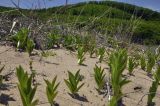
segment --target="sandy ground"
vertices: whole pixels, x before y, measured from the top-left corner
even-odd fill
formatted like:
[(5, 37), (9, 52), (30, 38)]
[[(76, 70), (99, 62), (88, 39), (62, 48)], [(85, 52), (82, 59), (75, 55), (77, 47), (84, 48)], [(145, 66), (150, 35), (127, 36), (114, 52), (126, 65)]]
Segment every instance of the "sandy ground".
[[(89, 58), (89, 55), (86, 55), (86, 61), (83, 63), (87, 65), (85, 66), (78, 66), (77, 61), (76, 54), (62, 49), (52, 50), (51, 51), (55, 52), (57, 56), (51, 56), (47, 58), (36, 55), (29, 57), (27, 53), (22, 53), (16, 52), (14, 48), (6, 46), (0, 46), (0, 60), (1, 64), (5, 64), (5, 69), (2, 74), (6, 74), (12, 71), (14, 72), (10, 77), (9, 81), (5, 81), (4, 84), (3, 89), (0, 90), (1, 95), (0, 98), (0, 106), (4, 106), (9, 103), (9, 106), (22, 106), (21, 99), (18, 91), (17, 84), (17, 79), (15, 73), (15, 68), (20, 65), (22, 65), (24, 69), (29, 71), (28, 72), (30, 73), (29, 68), (29, 61), (32, 60), (33, 62), (33, 69), (35, 69), (38, 75), (36, 75), (36, 80), (39, 84), (35, 97), (35, 99), (39, 99), (39, 106), (50, 106), (47, 102), (46, 94), (45, 93), (45, 89), (46, 85), (43, 79), (49, 79), (49, 80), (53, 79), (53, 77), (57, 75), (58, 77), (57, 81), (60, 82), (60, 86), (58, 88), (58, 95), (55, 100), (60, 106), (107, 106), (107, 96), (101, 95), (98, 94), (95, 88), (96, 86), (93, 75), (93, 69), (96, 63), (97, 64), (105, 69), (105, 71), (108, 78), (108, 67), (106, 63), (98, 63), (98, 59), (96, 58)], [(123, 88), (123, 92), (125, 95), (123, 98), (124, 103), (126, 106), (146, 106), (147, 96), (145, 96), (144, 95), (149, 91), (149, 87), (151, 86), (152, 79), (151, 79), (147, 77), (145, 72), (137, 68), (134, 73), (135, 76), (128, 77), (132, 82), (127, 85)], [(81, 70), (79, 73), (85, 77), (81, 83), (83, 82), (86, 84), (79, 90), (79, 95), (87, 98), (88, 102), (75, 99), (74, 99), (69, 95), (68, 94), (69, 90), (66, 86), (63, 80), (67, 78), (67, 71), (76, 72), (79, 68)], [(158, 96), (157, 94), (154, 100), (156, 102), (156, 106), (160, 106), (160, 94)], [(137, 87), (142, 89), (137, 90), (133, 89)], [(144, 96), (142, 100), (139, 104), (138, 103), (141, 99), (143, 95)], [(159, 88), (157, 92), (160, 93), (160, 88)]]

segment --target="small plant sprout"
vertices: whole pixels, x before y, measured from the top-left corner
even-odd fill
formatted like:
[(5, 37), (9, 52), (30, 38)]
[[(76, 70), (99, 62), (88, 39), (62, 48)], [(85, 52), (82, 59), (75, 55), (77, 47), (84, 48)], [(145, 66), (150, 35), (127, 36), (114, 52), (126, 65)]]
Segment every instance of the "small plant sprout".
[(96, 52), (95, 47), (96, 47), (93, 43), (93, 46), (91, 43), (89, 50), (88, 51), (90, 55), (90, 58), (92, 58), (94, 53)]
[[(0, 75), (0, 86), (3, 82), (3, 75)], [(0, 73), (3, 71), (5, 66), (2, 66), (0, 69)]]
[(105, 85), (105, 75), (107, 74), (104, 74), (104, 69), (101, 69), (103, 68), (96, 66), (98, 65), (95, 65), (94, 72), (94, 76), (97, 86), (98, 86), (97, 91), (100, 92), (101, 92), (101, 89), (102, 91)]
[(30, 57), (31, 55), (31, 54), (35, 46), (34, 41), (30, 39), (27, 40), (27, 45), (26, 50), (28, 53)]
[(29, 76), (27, 72), (24, 72), (24, 69), (20, 66), (16, 68), (16, 74), (18, 78), (19, 84), (18, 82), (18, 87), (20, 94), (23, 105), (24, 106), (36, 106), (38, 104), (38, 100), (35, 100), (33, 101), (34, 96), (37, 88), (37, 86), (32, 87), (32, 75)]
[(146, 60), (144, 54), (142, 54), (140, 58), (140, 63), (142, 71), (143, 70), (145, 70), (146, 66)]
[[(68, 70), (68, 75), (69, 79), (64, 79), (65, 83), (69, 89), (71, 93), (73, 96), (74, 98), (77, 94), (77, 93), (84, 84), (83, 82), (80, 86), (79, 83), (81, 81), (81, 77), (79, 73), (80, 73), (80, 70), (78, 70), (75, 75), (69, 71)], [(78, 85), (79, 85), (79, 86), (78, 87)]]
[(49, 102), (51, 106), (54, 106), (55, 102), (54, 100), (58, 93), (57, 89), (60, 83), (56, 84), (57, 76), (55, 76), (53, 80), (52, 81), (52, 82), (49, 81), (44, 79), (45, 82), (47, 86), (46, 87), (46, 92), (48, 100), (48, 102)]
[(159, 65), (156, 71), (153, 75), (154, 77), (154, 81), (152, 82), (152, 86), (150, 87), (148, 97), (147, 106), (154, 106), (153, 98), (155, 97), (159, 84), (160, 80), (160, 67)]
[(106, 48), (102, 47), (98, 49), (98, 58), (100, 63), (103, 61), (105, 53), (105, 49)]
[(135, 69), (138, 65), (138, 64), (135, 59), (136, 58), (130, 57), (129, 56), (128, 63), (128, 70), (130, 75), (134, 74), (133, 73), (134, 67)]
[(123, 49), (119, 49), (119, 50), (112, 53), (109, 58), (109, 63), (111, 74), (111, 83), (113, 92), (113, 96), (110, 102), (110, 106), (118, 106), (118, 103), (121, 103), (122, 98), (121, 98), (123, 94), (122, 93), (122, 87), (131, 81), (126, 80), (128, 79), (123, 79), (122, 76), (122, 74), (125, 69), (127, 64), (127, 60), (128, 56), (127, 55), (127, 51)]
[(84, 58), (85, 54), (85, 52), (83, 47), (79, 47), (78, 50), (77, 59), (78, 57), (78, 64), (81, 65), (82, 65), (85, 60), (85, 56)]
[(150, 51), (147, 53), (147, 69), (148, 75), (150, 75), (152, 71), (152, 69), (154, 66), (156, 62), (156, 55)]

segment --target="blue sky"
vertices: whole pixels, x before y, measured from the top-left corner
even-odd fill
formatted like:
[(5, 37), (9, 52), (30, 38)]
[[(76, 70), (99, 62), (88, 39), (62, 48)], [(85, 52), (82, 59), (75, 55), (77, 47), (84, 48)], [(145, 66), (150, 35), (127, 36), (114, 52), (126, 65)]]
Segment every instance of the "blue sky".
[[(20, 7), (25, 8), (31, 8), (46, 7), (51, 7), (59, 5), (63, 5), (65, 4), (65, 0), (20, 0)], [(113, 0), (115, 1), (124, 2), (137, 5), (140, 6), (141, 6), (152, 9), (158, 11), (160, 11), (160, 0)], [(0, 6), (7, 6), (11, 7), (14, 5), (11, 2), (11, 0), (0, 0)], [(87, 0), (68, 0), (70, 4), (71, 2), (72, 4), (75, 3), (89, 1)], [(16, 3), (17, 3), (18, 0), (12, 0)], [(96, 0), (99, 1), (101, 0)]]

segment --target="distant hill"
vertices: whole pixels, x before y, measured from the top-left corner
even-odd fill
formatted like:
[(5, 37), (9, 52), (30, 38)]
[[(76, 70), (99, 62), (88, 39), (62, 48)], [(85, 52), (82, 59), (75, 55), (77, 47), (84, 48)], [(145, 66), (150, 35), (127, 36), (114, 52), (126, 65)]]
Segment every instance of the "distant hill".
[[(79, 28), (83, 28), (87, 26), (88, 30), (96, 29), (98, 32), (105, 33), (107, 29), (108, 34), (114, 34), (113, 30), (118, 28), (116, 27), (122, 25), (122, 29), (126, 29), (126, 26), (131, 24), (135, 24), (133, 20), (137, 20), (138, 25), (134, 32), (132, 39), (133, 42), (144, 44), (144, 43), (149, 44), (160, 44), (160, 13), (146, 8), (140, 7), (133, 5), (124, 3), (109, 1), (102, 1), (96, 2), (98, 1), (93, 1), (86, 4), (87, 3), (82, 3), (71, 5), (66, 6), (66, 7), (62, 6), (45, 9), (37, 10), (27, 10), (21, 9), (20, 11), (25, 15), (34, 18), (38, 18), (44, 21), (48, 20), (49, 19), (55, 19), (55, 16), (59, 21), (52, 24), (72, 23), (74, 22), (74, 26), (76, 24)], [(13, 17), (20, 16), (19, 12), (14, 11), (16, 12), (8, 13), (8, 15)], [(11, 10), (14, 8), (0, 7), (0, 12), (9, 11), (7, 10)], [(122, 33), (125, 32), (124, 30)]]

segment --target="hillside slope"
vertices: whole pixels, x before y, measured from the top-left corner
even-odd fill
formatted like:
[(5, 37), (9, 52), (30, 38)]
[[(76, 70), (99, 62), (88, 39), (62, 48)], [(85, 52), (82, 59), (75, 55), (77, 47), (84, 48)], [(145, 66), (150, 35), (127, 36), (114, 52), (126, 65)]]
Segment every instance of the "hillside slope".
[[(144, 8), (133, 5), (122, 3), (110, 1), (100, 1), (102, 2), (97, 2), (81, 3), (73, 5), (68, 5), (67, 7), (63, 7), (63, 6), (45, 9), (37, 10), (20, 10), (23, 14), (29, 17), (34, 18), (38, 18), (44, 21), (51, 19), (54, 20), (59, 20), (52, 23), (56, 25), (59, 24), (61, 25), (70, 23), (68, 24), (71, 26), (76, 25), (76, 28), (81, 29), (85, 28), (89, 31), (95, 30), (103, 34), (107, 34), (112, 36), (117, 34), (117, 29), (118, 31), (120, 26), (122, 31), (118, 32), (122, 34), (122, 35), (126, 34), (131, 35), (130, 31), (131, 32), (133, 33), (132, 36), (132, 41), (136, 43), (147, 44), (159, 44), (160, 42), (160, 13)], [(13, 18), (17, 16), (22, 16), (18, 13), (20, 12), (14, 11), (16, 12), (6, 13)], [(14, 8), (8, 8), (0, 7), (0, 12), (7, 11), (7, 10), (11, 10)], [(125, 29), (129, 27), (130, 29)], [(127, 32), (125, 31), (128, 30)]]

